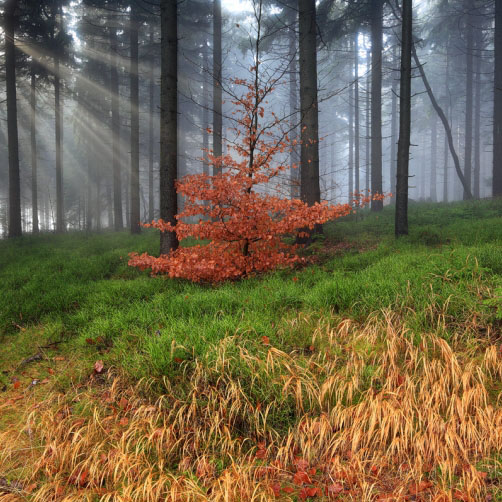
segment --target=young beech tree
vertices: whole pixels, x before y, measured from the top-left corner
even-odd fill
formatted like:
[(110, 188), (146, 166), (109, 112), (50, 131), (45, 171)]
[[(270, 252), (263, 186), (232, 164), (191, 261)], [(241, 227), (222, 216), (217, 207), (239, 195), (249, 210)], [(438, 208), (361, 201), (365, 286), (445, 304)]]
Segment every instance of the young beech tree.
[[(155, 257), (144, 254), (131, 253), (129, 264), (142, 269), (150, 268), (153, 274), (165, 274), (171, 277), (183, 278), (198, 282), (203, 281), (215, 282), (242, 277), (280, 267), (290, 267), (302, 260), (295, 252), (297, 246), (288, 244), (281, 238), (286, 234), (298, 234), (299, 229), (312, 228), (316, 225), (351, 213), (354, 207), (368, 201), (369, 197), (356, 197), (353, 204), (333, 205), (318, 203), (311, 206), (299, 199), (291, 200), (272, 195), (273, 179), (288, 169), (289, 165), (278, 162), (277, 158), (285, 158), (295, 142), (291, 141), (286, 130), (287, 126), (271, 113), (271, 120), (265, 122), (265, 104), (273, 86), (260, 87), (256, 78), (251, 81), (236, 79), (234, 85), (245, 87), (244, 97), (234, 99), (235, 139), (229, 146), (229, 154), (218, 156), (208, 151), (209, 161), (217, 174), (210, 176), (206, 174), (189, 175), (177, 182), (177, 191), (186, 197), (185, 209), (176, 216), (176, 225), (159, 220), (148, 225), (164, 232), (175, 232), (179, 240), (189, 237), (208, 240), (208, 244), (179, 248), (170, 253)], [(198, 223), (187, 222), (192, 217), (200, 217)]]

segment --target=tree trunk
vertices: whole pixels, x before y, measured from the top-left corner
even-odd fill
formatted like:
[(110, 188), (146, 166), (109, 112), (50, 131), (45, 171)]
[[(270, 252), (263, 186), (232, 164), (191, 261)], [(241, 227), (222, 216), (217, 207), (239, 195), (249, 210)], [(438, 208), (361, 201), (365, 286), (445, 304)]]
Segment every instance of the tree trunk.
[(430, 187), (430, 197), (433, 202), (437, 202), (437, 142), (437, 116), (434, 112), (430, 120), (432, 121), (431, 128), (431, 146)]
[(355, 186), (355, 192), (360, 193), (360, 110), (359, 87), (359, 44), (358, 42), (359, 32), (356, 31), (354, 43), (354, 78), (355, 82), (354, 87), (354, 164)]
[[(382, 55), (383, 33), (383, 0), (373, 0), (371, 3), (371, 23), (372, 57), (371, 73), (372, 77), (371, 128), (371, 190), (373, 195), (382, 194), (382, 89)], [(383, 200), (372, 200), (371, 205), (372, 211), (381, 211), (383, 208)]]
[[(60, 55), (56, 52), (54, 59), (54, 80), (55, 102), (55, 139), (56, 161), (56, 232), (61, 233), (65, 231), (64, 212), (64, 200), (63, 177), (62, 148), (62, 107), (60, 93), (61, 89), (60, 72)], [(62, 17), (61, 7), (59, 4), (57, 11), (57, 21), (61, 26), (62, 22)]]
[[(218, 157), (222, 156), (222, 29), (221, 6), (221, 0), (213, 0), (213, 156)], [(213, 175), (221, 174), (221, 167), (213, 166)]]
[(473, 42), (474, 38), (473, 29), (473, 18), (471, 13), (472, 9), (472, 0), (464, 0), (464, 9), (468, 12), (466, 22), (466, 28), (467, 32), (466, 41), (466, 100), (465, 135), (464, 173), (466, 184), (466, 189), (464, 190), (463, 197), (464, 200), (472, 198), (471, 190), (472, 168), (472, 146), (473, 132), (472, 128), (473, 122), (473, 49), (474, 51)]
[[(149, 98), (149, 158), (148, 181), (148, 220), (151, 222), (154, 218), (154, 190), (153, 186), (154, 170), (153, 165), (154, 167), (154, 66), (153, 55), (150, 67)], [(154, 42), (154, 37), (153, 26), (150, 33), (150, 46), (152, 49)]]
[(347, 186), (348, 190), (347, 195), (347, 202), (350, 203), (353, 198), (354, 190), (354, 109), (353, 105), (354, 101), (354, 87), (351, 82), (349, 86), (348, 107), (348, 117), (349, 121), (348, 130), (349, 139), (348, 160), (348, 182)]
[[(300, 66), (300, 97), (301, 119), (301, 185), (300, 189), (301, 199), (310, 206), (320, 202), (319, 163), (318, 107), (317, 92), (317, 62), (316, 39), (317, 32), (315, 0), (298, 0), (299, 14), (299, 44)], [(322, 232), (322, 226), (317, 225), (314, 232)]]
[[(392, 92), (391, 101), (391, 152), (390, 157), (390, 190), (392, 194), (392, 199), (395, 203), (396, 193), (396, 187), (397, 147), (397, 127), (398, 123), (397, 108), (397, 87), (398, 79), (394, 67), (391, 74), (392, 75), (391, 94)], [(393, 47), (393, 58), (392, 56), (393, 65), (397, 65), (398, 61), (398, 57), (397, 44)]]
[(481, 106), (481, 57), (480, 52), (482, 49), (482, 36), (479, 30), (476, 39), (476, 46), (477, 50), (476, 61), (476, 67), (475, 106), (474, 129), (474, 178), (473, 195), (475, 199), (480, 199), (480, 187), (481, 155), (481, 136), (480, 138), (481, 130), (480, 124)]
[[(178, 82), (177, 74), (178, 67), (177, 0), (161, 0), (161, 30), (162, 34), (161, 51), (161, 109), (160, 132), (160, 218), (175, 225), (176, 221), (175, 217), (177, 213), (177, 195), (175, 187), (175, 183), (177, 176), (177, 132), (178, 110), (177, 103), (178, 93), (177, 86)], [(162, 232), (160, 239), (160, 254), (166, 254), (177, 249), (179, 244), (175, 232)]]
[(209, 89), (208, 74), (209, 70), (208, 51), (207, 44), (204, 44), (203, 53), (203, 109), (202, 123), (203, 155), (203, 174), (208, 175), (210, 174), (209, 169), (208, 153), (209, 147), (209, 138), (208, 129), (210, 128), (209, 119)]
[(412, 71), (411, 64), (413, 16), (412, 0), (403, 0), (402, 11), (401, 65), (400, 74), (400, 101), (398, 155), (397, 160), (396, 206), (395, 215), (395, 233), (396, 237), (408, 234), (408, 197), (409, 175), (409, 160), (411, 129), (411, 75)]
[[(448, 136), (445, 130), (444, 141), (444, 157), (443, 186), (443, 202), (448, 202), (448, 166), (449, 154), (448, 145)], [(446, 59), (445, 88), (447, 97), (446, 104), (446, 113), (449, 113), (450, 106), (449, 87), (449, 66), (450, 62), (448, 50), (447, 46)]]
[[(370, 100), (371, 94), (371, 75), (368, 71), (366, 82), (366, 134), (365, 147), (366, 161), (365, 184), (365, 188), (368, 194), (371, 190), (370, 178), (371, 162), (371, 148), (370, 144), (371, 130), (371, 104)], [(369, 67), (369, 60), (366, 65)]]
[(110, 30), (110, 84), (111, 106), (112, 138), (112, 161), (113, 185), (114, 230), (118, 231), (123, 229), (122, 189), (121, 174), (120, 131), (119, 85), (117, 63), (117, 36), (116, 29), (112, 27)]
[(493, 175), (492, 190), (493, 196), (502, 196), (502, 0), (495, 0), (495, 27), (494, 50), (494, 60), (495, 65), (494, 74), (494, 121), (493, 144)]
[(413, 45), (412, 46), (412, 54), (416, 65), (419, 70), (422, 80), (432, 104), (443, 124), (448, 138), (448, 143), (454, 162), (456, 172), (465, 192), (469, 197), (467, 198), (472, 198), (469, 187), (466, 183), (466, 181), (461, 169), (459, 159), (454, 146), (453, 139), (450, 126), (444, 112), (438, 103), (433, 93), (422, 65), (421, 65)]
[[(291, 128), (290, 138), (293, 144), (298, 140), (298, 84), (297, 80), (298, 66), (297, 61), (298, 45), (296, 28), (297, 18), (297, 13), (295, 9), (290, 9), (288, 36), (290, 65), (289, 86), (289, 109)], [(290, 167), (290, 185), (291, 183), (290, 195), (291, 199), (296, 199), (300, 198), (300, 157), (298, 149), (298, 145), (292, 145), (290, 153), (290, 166), (296, 165), (296, 168)]]
[(21, 201), (20, 186), (19, 153), (17, 115), (16, 78), (16, 50), (14, 41), (16, 24), (15, 11), (17, 3), (15, 0), (7, 0), (4, 7), (4, 23), (5, 57), (7, 108), (8, 144), (9, 160), (9, 212), (8, 237), (17, 237), (22, 235)]
[(39, 233), (38, 203), (38, 165), (37, 152), (36, 129), (36, 76), (35, 69), (32, 65), (31, 72), (30, 101), (30, 128), (31, 150), (31, 170), (32, 178), (31, 183), (32, 205), (32, 233)]
[(137, 19), (138, 15), (136, 3), (132, 0), (130, 15), (130, 94), (131, 116), (131, 157), (130, 180), (130, 230), (132, 234), (140, 233), (141, 229), (140, 224), (140, 205), (139, 182), (139, 76), (138, 71), (139, 49), (139, 25)]

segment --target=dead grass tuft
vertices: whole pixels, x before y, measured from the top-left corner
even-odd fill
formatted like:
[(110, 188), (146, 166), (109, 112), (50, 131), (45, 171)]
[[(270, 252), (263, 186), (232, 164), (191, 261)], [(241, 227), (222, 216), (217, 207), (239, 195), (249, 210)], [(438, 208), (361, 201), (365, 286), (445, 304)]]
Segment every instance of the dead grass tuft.
[[(154, 402), (147, 400), (147, 381), (132, 387), (122, 378), (110, 375), (105, 387), (90, 383), (69, 395), (53, 394), (29, 412), (20, 430), (1, 433), (0, 473), (13, 472), (21, 484), (18, 492), (0, 487), (0, 501), (87, 501), (116, 502), (201, 501), (230, 502), (308, 499), (374, 501), (476, 501), (497, 500), (497, 458), (502, 448), (502, 416), (500, 382), (502, 375), (502, 353), (500, 348), (481, 339), (464, 348), (461, 335), (450, 343), (433, 333), (424, 335), (418, 345), (397, 316), (386, 311), (369, 319), (362, 327), (350, 321), (322, 320), (312, 334), (312, 351), (308, 354), (288, 354), (268, 345), (260, 357), (241, 347), (238, 356), (230, 348), (236, 340), (226, 339), (216, 348), (216, 361), (197, 360), (192, 373), (186, 374), (183, 392), (166, 380), (166, 393)], [(289, 406), (294, 415), (286, 432), (270, 417), (278, 407)], [(265, 385), (280, 390), (261, 403), (252, 402), (252, 390)], [(236, 364), (251, 378), (236, 378), (233, 370)]]

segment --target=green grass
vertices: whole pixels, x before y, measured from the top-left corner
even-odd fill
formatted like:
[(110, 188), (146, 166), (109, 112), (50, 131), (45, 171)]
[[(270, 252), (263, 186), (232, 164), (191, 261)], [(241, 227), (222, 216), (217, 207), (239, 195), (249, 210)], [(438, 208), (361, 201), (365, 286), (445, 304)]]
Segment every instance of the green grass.
[[(326, 226), (327, 242), (353, 241), (354, 248), (339, 254), (321, 256), (320, 264), (299, 270), (280, 271), (242, 281), (213, 286), (152, 277), (127, 266), (127, 254), (132, 251), (157, 253), (159, 235), (150, 230), (137, 237), (122, 233), (45, 235), (0, 242), (0, 340), (6, 348), (0, 356), (0, 364), (9, 366), (9, 361), (22, 358), (34, 348), (25, 340), (36, 337), (36, 343), (64, 340), (66, 350), (80, 350), (83, 358), (103, 358), (126, 369), (133, 376), (175, 376), (197, 356), (208, 355), (209, 348), (226, 337), (233, 336), (232, 343), (252, 351), (260, 350), (262, 336), (268, 336), (273, 345), (285, 351), (304, 350), (310, 345), (312, 327), (328, 312), (362, 321), (371, 313), (387, 307), (403, 314), (418, 341), (421, 333), (437, 329), (437, 312), (444, 314), (446, 322), (442, 337), (451, 337), (459, 325), (469, 320), (475, 311), (487, 319), (496, 318), (497, 309), (494, 290), (502, 286), (502, 200), (442, 205), (412, 205), (410, 209), (410, 235), (397, 241), (393, 238), (393, 210), (389, 207), (378, 215), (367, 213)], [(309, 319), (301, 323), (292, 323), (300, 314)], [(180, 366), (179, 358), (188, 362)]]

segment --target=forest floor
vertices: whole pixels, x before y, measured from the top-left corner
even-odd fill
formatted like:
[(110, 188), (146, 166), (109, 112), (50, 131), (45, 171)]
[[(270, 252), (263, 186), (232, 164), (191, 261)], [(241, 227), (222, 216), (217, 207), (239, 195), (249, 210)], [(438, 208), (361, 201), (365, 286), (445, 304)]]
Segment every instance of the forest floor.
[(43, 235), (0, 243), (0, 501), (226, 501), (304, 500), (375, 501), (502, 501), (502, 200), (465, 203), (410, 206), (410, 237), (394, 241), (392, 208), (327, 225), (325, 239), (319, 240), (308, 250), (312, 265), (215, 286), (152, 277), (126, 265), (129, 251), (158, 252), (158, 235), (150, 230), (137, 237), (122, 233)]

